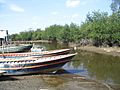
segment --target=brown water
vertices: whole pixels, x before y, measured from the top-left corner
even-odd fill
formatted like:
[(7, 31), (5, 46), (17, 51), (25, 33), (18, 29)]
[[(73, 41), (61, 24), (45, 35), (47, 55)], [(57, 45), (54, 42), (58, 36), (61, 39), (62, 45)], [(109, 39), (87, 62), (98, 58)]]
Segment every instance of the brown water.
[[(77, 50), (78, 54), (74, 59), (72, 62), (70, 62), (63, 66), (63, 70), (64, 69), (69, 72), (73, 74), (82, 75), (80, 76), (85, 76), (86, 78), (102, 82), (114, 85), (120, 85), (120, 57), (115, 57), (108, 55), (98, 54), (90, 52), (83, 51)], [(67, 48), (68, 47), (61, 45), (63, 46), (56, 44), (43, 44), (48, 50), (53, 49), (63, 48)]]

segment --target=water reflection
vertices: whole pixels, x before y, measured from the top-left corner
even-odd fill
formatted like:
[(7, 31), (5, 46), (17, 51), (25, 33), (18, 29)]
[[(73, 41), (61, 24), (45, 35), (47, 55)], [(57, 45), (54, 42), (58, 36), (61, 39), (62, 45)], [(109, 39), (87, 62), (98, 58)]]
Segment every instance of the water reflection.
[(112, 56), (104, 55), (93, 53), (81, 51), (77, 51), (80, 53), (73, 59), (76, 59), (72, 61), (72, 62), (65, 65), (64, 68), (69, 69), (80, 70), (83, 72), (77, 73), (77, 74), (85, 76), (88, 78), (92, 79), (99, 80), (109, 83), (120, 84), (120, 57), (114, 57)]
[(64, 48), (68, 48), (69, 47), (61, 44), (53, 43), (36, 43), (37, 45), (41, 45), (46, 47), (48, 51), (49, 50), (52, 50)]
[[(63, 68), (69, 72), (75, 74), (81, 75), (87, 77), (87, 78), (101, 81), (113, 84), (120, 84), (120, 57), (115, 57), (107, 55), (105, 55), (94, 53), (82, 51), (78, 50), (78, 55), (74, 57), (73, 61), (66, 64)], [(42, 45), (46, 46), (48, 50), (55, 49), (63, 48), (67, 48), (67, 46), (56, 44), (50, 44), (42, 43)]]

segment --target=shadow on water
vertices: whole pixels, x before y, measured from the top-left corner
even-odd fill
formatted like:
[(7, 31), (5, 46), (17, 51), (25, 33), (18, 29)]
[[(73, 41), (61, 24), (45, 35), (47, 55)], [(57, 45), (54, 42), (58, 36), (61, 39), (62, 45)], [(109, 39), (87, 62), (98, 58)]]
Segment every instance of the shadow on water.
[(79, 73), (83, 71), (81, 70), (72, 70), (68, 69), (70, 70), (61, 69), (57, 71), (54, 75), (58, 75), (65, 74), (70, 74)]

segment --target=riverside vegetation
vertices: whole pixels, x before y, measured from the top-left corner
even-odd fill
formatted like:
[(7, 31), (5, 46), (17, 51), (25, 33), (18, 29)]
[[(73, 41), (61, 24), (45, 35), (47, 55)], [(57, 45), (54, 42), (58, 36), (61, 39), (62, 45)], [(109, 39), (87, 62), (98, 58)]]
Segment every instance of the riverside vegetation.
[(14, 41), (22, 41), (39, 40), (49, 40), (55, 42), (59, 42), (68, 43), (66, 44), (73, 42), (71, 43), (75, 43), (85, 45), (89, 44), (95, 46), (99, 47), (102, 46), (108, 46), (113, 47), (111, 46), (116, 46), (120, 47), (120, 0), (112, 0), (112, 2), (110, 6), (112, 11), (112, 14), (109, 15), (108, 12), (101, 12), (100, 10), (91, 12), (86, 15), (86, 19), (85, 21), (80, 24), (82, 25), (76, 25), (75, 23), (71, 23), (69, 26), (68, 24), (62, 25), (52, 25), (48, 27), (45, 28), (45, 30), (42, 30), (38, 28), (37, 30), (33, 30), (31, 27), (29, 30), (29, 31), (20, 32), (19, 34), (13, 34), (11, 35), (11, 39)]

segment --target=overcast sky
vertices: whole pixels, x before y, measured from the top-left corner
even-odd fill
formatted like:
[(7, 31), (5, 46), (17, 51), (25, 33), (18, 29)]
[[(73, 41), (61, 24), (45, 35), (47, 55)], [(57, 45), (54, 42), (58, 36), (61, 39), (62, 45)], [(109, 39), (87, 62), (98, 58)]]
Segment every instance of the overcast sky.
[(9, 31), (10, 34), (22, 32), (21, 31), (29, 30), (29, 28), (34, 28), (32, 29), (40, 28), (44, 29), (44, 28), (54, 24), (61, 24), (59, 25), (69, 24), (72, 22), (78, 24), (76, 25), (80, 25), (81, 22), (85, 20), (86, 16), (87, 13), (90, 12), (99, 10), (107, 12), (106, 11), (110, 14), (111, 13), (110, 6), (112, 0), (0, 0), (0, 29), (4, 29)]

